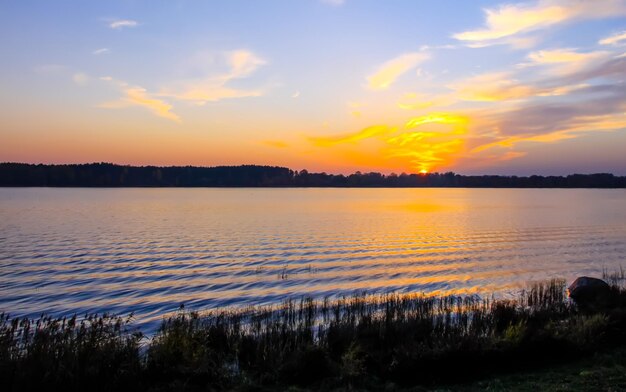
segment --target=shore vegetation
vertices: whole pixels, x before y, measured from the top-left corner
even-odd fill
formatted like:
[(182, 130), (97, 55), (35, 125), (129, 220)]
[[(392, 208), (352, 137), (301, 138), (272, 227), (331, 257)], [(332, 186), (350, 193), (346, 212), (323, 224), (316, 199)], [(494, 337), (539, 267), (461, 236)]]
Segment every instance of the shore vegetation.
[(124, 318), (107, 315), (88, 315), (84, 317), (58, 318), (43, 315), (36, 319), (0, 316), (0, 383), (4, 391), (32, 390), (40, 388), (71, 390), (172, 390), (191, 391), (214, 390), (354, 390), (424, 388), (461, 388), (449, 386), (467, 385), (489, 379), (560, 366), (622, 347), (626, 341), (626, 292), (620, 285), (624, 275), (613, 274), (610, 300), (599, 306), (578, 306), (566, 297), (565, 281), (555, 280), (533, 284), (516, 299), (488, 299), (475, 296), (455, 296), (437, 297), (415, 294), (356, 295), (334, 299), (304, 298), (286, 301), (280, 305), (199, 312), (183, 310), (164, 320), (154, 336), (146, 337), (134, 326), (132, 317)]

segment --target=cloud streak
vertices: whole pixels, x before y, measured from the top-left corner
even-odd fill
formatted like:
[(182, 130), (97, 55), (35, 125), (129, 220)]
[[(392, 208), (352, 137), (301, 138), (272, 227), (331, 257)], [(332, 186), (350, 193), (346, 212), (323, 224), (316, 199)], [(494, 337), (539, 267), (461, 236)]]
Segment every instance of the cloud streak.
[(125, 82), (117, 81), (110, 77), (106, 76), (100, 78), (100, 80), (111, 83), (117, 87), (123, 94), (121, 98), (117, 100), (99, 104), (98, 107), (108, 109), (122, 109), (132, 107), (141, 107), (146, 109), (156, 116), (170, 120), (177, 123), (181, 122), (180, 117), (172, 111), (172, 105), (165, 101), (153, 96), (144, 88), (137, 86), (130, 86)]
[[(529, 62), (520, 64), (518, 71), (501, 71), (481, 74), (452, 83), (446, 86), (454, 92), (450, 96), (462, 101), (485, 102), (496, 102), (501, 101), (524, 100), (535, 97), (562, 96), (578, 91), (587, 86), (593, 80), (599, 78), (618, 78), (626, 76), (626, 58), (614, 57), (611, 52), (599, 51), (582, 53), (569, 49), (557, 49), (533, 52), (528, 55)], [(540, 72), (533, 72), (529, 75), (516, 75), (529, 67), (541, 67)]]
[(92, 54), (96, 55), (100, 55), (110, 53), (110, 49), (106, 48), (101, 48), (93, 51)]
[(252, 52), (245, 50), (236, 50), (221, 54), (218, 59), (226, 65), (227, 70), (223, 72), (207, 76), (203, 78), (175, 83), (171, 87), (163, 89), (159, 94), (161, 96), (171, 97), (177, 100), (187, 101), (197, 105), (203, 105), (209, 102), (213, 102), (228, 99), (263, 96), (264, 90), (260, 88), (247, 89), (231, 87), (229, 83), (236, 80), (248, 78), (267, 62)]
[(530, 53), (528, 57), (531, 61), (533, 65), (557, 64), (572, 63), (585, 63), (606, 57), (608, 52), (592, 52), (584, 53), (578, 52), (573, 49), (556, 49), (554, 50), (543, 50)]
[(413, 53), (406, 53), (401, 55), (386, 62), (379, 67), (375, 73), (367, 77), (368, 87), (373, 90), (381, 90), (386, 89), (396, 82), (397, 79), (404, 74), (413, 69), (423, 62), (430, 58), (427, 53), (419, 52), (415, 52)]
[(487, 73), (468, 78), (447, 86), (454, 91), (457, 98), (461, 100), (488, 102), (523, 99), (536, 94), (539, 89), (523, 83), (515, 78), (513, 72), (496, 72), (492, 73)]
[(579, 0), (541, 0), (541, 1), (512, 4), (505, 4), (498, 7), (485, 10), (485, 25), (481, 28), (454, 34), (453, 38), (465, 42), (469, 46), (480, 47), (501, 44), (519, 45), (525, 39), (529, 39), (529, 34), (575, 20), (608, 18), (626, 15), (626, 4), (620, 0), (597, 0), (593, 1)]
[(138, 22), (134, 20), (126, 19), (121, 19), (119, 20), (115, 20), (111, 22), (110, 22), (108, 26), (112, 29), (121, 30), (119, 29), (136, 27), (138, 26)]
[(614, 34), (610, 36), (600, 40), (598, 43), (601, 45), (610, 45), (615, 46), (622, 45), (626, 45), (626, 31), (622, 31), (622, 32)]

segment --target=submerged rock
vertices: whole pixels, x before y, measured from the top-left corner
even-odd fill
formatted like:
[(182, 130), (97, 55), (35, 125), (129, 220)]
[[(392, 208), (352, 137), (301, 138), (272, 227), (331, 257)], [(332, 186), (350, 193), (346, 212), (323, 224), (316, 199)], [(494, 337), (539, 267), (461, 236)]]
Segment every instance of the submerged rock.
[(573, 299), (578, 305), (587, 305), (604, 303), (609, 299), (611, 290), (609, 285), (603, 280), (597, 278), (582, 276), (584, 277), (578, 277), (568, 288), (569, 297)]

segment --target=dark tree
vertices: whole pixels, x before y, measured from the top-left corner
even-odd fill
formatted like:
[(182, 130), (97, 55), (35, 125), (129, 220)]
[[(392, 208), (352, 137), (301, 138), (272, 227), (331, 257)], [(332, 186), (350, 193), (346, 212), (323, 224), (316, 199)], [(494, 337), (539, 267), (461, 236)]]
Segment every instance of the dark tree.
[(356, 172), (347, 176), (322, 173), (311, 173), (306, 170), (296, 171), (281, 167), (251, 165), (207, 167), (179, 166), (169, 167), (141, 166), (126, 166), (104, 163), (57, 165), (10, 163), (0, 163), (0, 186), (7, 187), (193, 187), (479, 187), (502, 188), (626, 188), (626, 178), (604, 173), (583, 175), (579, 174), (565, 176), (540, 176), (534, 175), (529, 177), (484, 175), (480, 176), (464, 176), (450, 172), (445, 173), (385, 175), (377, 172), (364, 173)]

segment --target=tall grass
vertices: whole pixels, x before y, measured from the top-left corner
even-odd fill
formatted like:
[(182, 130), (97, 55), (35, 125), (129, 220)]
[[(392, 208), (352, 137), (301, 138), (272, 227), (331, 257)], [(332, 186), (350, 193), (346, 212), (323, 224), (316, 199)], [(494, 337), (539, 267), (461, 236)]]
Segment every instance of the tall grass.
[(608, 269), (604, 268), (602, 274), (602, 279), (606, 281), (610, 286), (624, 288), (624, 284), (626, 283), (626, 271), (620, 264), (619, 270), (615, 270), (611, 273)]
[(133, 377), (143, 369), (139, 351), (142, 333), (130, 329), (131, 317), (124, 319), (107, 315), (87, 315), (78, 321), (76, 317), (68, 318), (53, 318), (43, 315), (34, 321), (27, 318), (11, 318), (6, 314), (0, 314), (0, 377), (3, 385), (11, 387), (3, 390), (30, 390), (42, 386), (62, 386), (66, 389), (80, 389), (87, 385), (94, 385), (96, 389), (130, 385), (134, 383)]
[(411, 294), (355, 295), (334, 300), (306, 298), (285, 301), (282, 305), (200, 313), (183, 310), (164, 321), (155, 336), (148, 340), (132, 328), (132, 320), (106, 316), (88, 316), (83, 319), (54, 319), (44, 316), (37, 320), (13, 319), (6, 315), (0, 316), (0, 373), (3, 390), (20, 390), (42, 385), (79, 389), (114, 390), (122, 388), (192, 390), (238, 388), (247, 386), (277, 388), (295, 385), (319, 389), (342, 387), (381, 387), (389, 383), (407, 385), (460, 381), (498, 371), (510, 371), (564, 359), (567, 355), (593, 351), (605, 344), (624, 341), (624, 312), (617, 308), (594, 314), (581, 313), (565, 296), (563, 280), (533, 284), (515, 300), (484, 300), (474, 296), (433, 297)]

